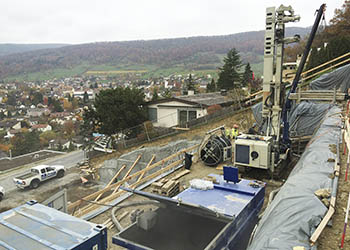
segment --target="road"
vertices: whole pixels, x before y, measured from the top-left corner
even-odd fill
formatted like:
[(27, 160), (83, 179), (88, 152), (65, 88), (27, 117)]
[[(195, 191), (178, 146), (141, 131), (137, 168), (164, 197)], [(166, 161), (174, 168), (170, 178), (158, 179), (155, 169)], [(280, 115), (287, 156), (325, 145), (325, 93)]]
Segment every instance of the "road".
[(14, 183), (13, 184), (13, 179), (14, 177), (22, 174), (28, 171), (28, 169), (34, 165), (42, 164), (49, 165), (63, 165), (68, 169), (74, 166), (79, 162), (83, 161), (84, 159), (84, 153), (81, 149), (77, 151), (73, 151), (73, 152), (58, 156), (54, 158), (49, 159), (42, 161), (39, 163), (35, 163), (30, 165), (26, 165), (19, 169), (6, 173), (0, 175), (0, 186), (4, 187), (6, 193), (14, 190), (17, 189)]

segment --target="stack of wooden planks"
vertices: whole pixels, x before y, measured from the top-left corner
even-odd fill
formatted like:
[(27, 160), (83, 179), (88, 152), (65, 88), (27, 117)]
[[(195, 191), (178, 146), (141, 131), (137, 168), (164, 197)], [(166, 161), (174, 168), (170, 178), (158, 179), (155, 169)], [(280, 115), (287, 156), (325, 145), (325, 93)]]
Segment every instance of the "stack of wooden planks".
[(180, 192), (180, 183), (178, 180), (178, 179), (187, 174), (190, 173), (190, 170), (184, 170), (182, 171), (173, 177), (169, 179), (162, 179), (158, 181), (151, 184), (151, 191), (154, 193), (165, 196), (170, 197), (172, 197), (176, 195)]
[(172, 180), (164, 179), (158, 182), (155, 182), (151, 184), (152, 192), (158, 194), (169, 197), (172, 197), (179, 193), (180, 189), (180, 185), (179, 181), (175, 180)]

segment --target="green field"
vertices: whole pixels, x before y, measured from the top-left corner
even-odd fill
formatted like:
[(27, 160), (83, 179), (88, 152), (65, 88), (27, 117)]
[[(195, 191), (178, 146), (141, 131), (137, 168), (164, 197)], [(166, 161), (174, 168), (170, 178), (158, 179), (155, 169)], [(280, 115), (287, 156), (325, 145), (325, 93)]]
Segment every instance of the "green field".
[(6, 81), (42, 81), (56, 78), (58, 78), (56, 79), (81, 75), (90, 67), (86, 64), (81, 64), (81, 65), (68, 69), (64, 69), (60, 68), (52, 70), (47, 70), (49, 71), (31, 73), (23, 74), (15, 76), (13, 76), (3, 79)]
[[(189, 74), (193, 74), (199, 77), (204, 77), (209, 74), (216, 79), (218, 78), (218, 68), (222, 65), (219, 63), (215, 64), (195, 65), (188, 66), (184, 64), (173, 65), (169, 66), (147, 65), (127, 65), (123, 64), (119, 65), (94, 65), (92, 66), (87, 63), (80, 64), (81, 65), (67, 69), (59, 68), (42, 72), (30, 73), (9, 77), (3, 80), (8, 81), (42, 81), (57, 78), (57, 79), (67, 77), (86, 75), (107, 76), (120, 76), (125, 78), (125, 75), (134, 75), (133, 79), (148, 79), (162, 77), (167, 77), (173, 75), (179, 75), (186, 76)], [(263, 62), (251, 64), (251, 67), (257, 77), (262, 75), (263, 71)], [(225, 55), (218, 55), (222, 61)]]

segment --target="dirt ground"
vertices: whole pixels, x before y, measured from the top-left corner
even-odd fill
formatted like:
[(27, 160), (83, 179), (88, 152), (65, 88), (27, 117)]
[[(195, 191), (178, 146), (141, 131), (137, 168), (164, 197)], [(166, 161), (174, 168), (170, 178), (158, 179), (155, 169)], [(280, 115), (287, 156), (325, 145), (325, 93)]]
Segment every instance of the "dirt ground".
[[(332, 218), (331, 222), (331, 226), (327, 226), (320, 236), (318, 243), (318, 249), (321, 250), (336, 249), (340, 249), (341, 243), (341, 239), (344, 227), (345, 213), (347, 205), (349, 192), (350, 192), (350, 178), (345, 182), (346, 163), (347, 159), (346, 160), (346, 155), (341, 154), (341, 163), (339, 180), (336, 200), (335, 213)], [(350, 249), (350, 229), (347, 228), (344, 244), (344, 249)]]

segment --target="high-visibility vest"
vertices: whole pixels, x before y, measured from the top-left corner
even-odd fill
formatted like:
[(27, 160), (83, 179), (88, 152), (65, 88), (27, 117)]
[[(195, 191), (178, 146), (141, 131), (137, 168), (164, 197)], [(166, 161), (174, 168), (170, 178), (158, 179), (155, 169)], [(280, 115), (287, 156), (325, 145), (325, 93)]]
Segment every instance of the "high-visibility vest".
[(232, 130), (232, 138), (234, 138), (238, 136), (238, 129), (234, 128)]
[(230, 135), (231, 133), (230, 129), (226, 129), (225, 131), (226, 137), (230, 138), (232, 136)]

